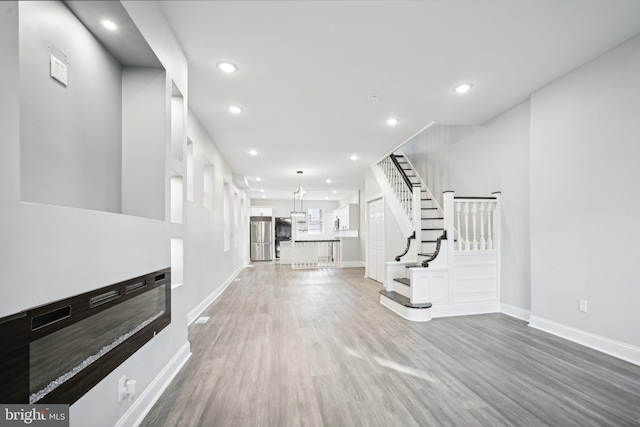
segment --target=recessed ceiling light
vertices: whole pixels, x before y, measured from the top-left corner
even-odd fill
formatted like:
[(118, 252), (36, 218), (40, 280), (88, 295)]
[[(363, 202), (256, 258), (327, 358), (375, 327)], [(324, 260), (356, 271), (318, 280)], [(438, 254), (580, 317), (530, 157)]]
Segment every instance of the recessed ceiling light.
[(118, 26), (113, 22), (109, 20), (105, 19), (104, 19), (100, 21), (104, 28), (105, 28), (111, 31), (114, 31), (118, 29)]
[(325, 200), (328, 200), (329, 198), (330, 197), (325, 197)]
[(464, 94), (468, 92), (472, 87), (473, 85), (469, 83), (465, 83), (459, 85), (454, 88), (454, 91), (459, 94)]
[(328, 184), (332, 182), (332, 180), (330, 179), (326, 179), (326, 183), (328, 183)]
[(249, 154), (253, 156), (256, 156), (257, 155), (257, 151), (254, 149), (252, 149), (248, 151)]
[(260, 189), (260, 191), (262, 194), (265, 190), (264, 189)]
[(390, 126), (394, 126), (398, 124), (399, 123), (399, 119), (395, 118), (390, 118), (386, 120), (386, 124)]
[(220, 62), (217, 64), (217, 68), (222, 71), (226, 73), (231, 73), (236, 72), (237, 68), (233, 63), (224, 61), (225, 62)]
[(337, 190), (333, 190), (333, 194), (337, 194)]
[(354, 161), (358, 160), (358, 156), (354, 154), (355, 155), (351, 155), (350, 159), (353, 161)]
[(241, 107), (233, 105), (228, 107), (228, 111), (232, 113), (233, 114), (238, 114), (242, 112), (243, 111)]
[(262, 198), (264, 199), (267, 197), (264, 195), (262, 195)]
[(262, 179), (259, 177), (257, 177), (256, 180), (258, 182), (260, 182)]

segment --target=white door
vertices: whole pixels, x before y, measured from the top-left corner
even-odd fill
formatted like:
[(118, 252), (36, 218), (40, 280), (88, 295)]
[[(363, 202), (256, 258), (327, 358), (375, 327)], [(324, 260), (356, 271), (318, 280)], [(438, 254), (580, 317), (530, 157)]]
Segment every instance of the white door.
[(367, 239), (368, 243), (367, 260), (367, 271), (368, 277), (382, 283), (384, 279), (384, 203), (383, 199), (378, 199), (368, 202), (368, 216)]

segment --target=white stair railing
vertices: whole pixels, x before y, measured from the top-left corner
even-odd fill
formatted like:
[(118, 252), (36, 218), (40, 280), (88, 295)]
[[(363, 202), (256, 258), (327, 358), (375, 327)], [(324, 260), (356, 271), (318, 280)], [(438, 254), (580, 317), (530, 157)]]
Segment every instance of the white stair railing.
[(456, 251), (489, 251), (499, 249), (499, 235), (500, 213), (499, 205), (500, 197), (500, 193), (493, 193), (493, 197), (453, 197), (453, 212), (449, 213), (445, 211), (445, 216), (450, 215), (455, 215), (453, 223), (455, 236), (457, 241), (454, 247)]
[(414, 218), (413, 211), (413, 201), (414, 197), (413, 186), (412, 186), (406, 182), (405, 177), (398, 169), (391, 156), (387, 156), (377, 164), (382, 171), (394, 193), (409, 221), (413, 223)]
[(292, 269), (334, 268), (339, 268), (341, 265), (341, 249), (339, 240), (308, 240), (304, 241), (292, 241)]

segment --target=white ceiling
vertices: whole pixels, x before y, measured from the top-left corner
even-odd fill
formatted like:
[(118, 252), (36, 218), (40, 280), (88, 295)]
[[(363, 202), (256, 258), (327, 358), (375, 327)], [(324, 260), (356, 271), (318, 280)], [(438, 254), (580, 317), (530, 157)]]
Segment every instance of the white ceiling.
[[(429, 0), (421, 1), (159, 1), (189, 60), (189, 105), (234, 171), (249, 178), (252, 197), (291, 198), (299, 180), (308, 192), (308, 198), (337, 199), (346, 193), (363, 187), (365, 169), (432, 121), (450, 124), (480, 124), (528, 98), (531, 93), (640, 32), (640, 0)], [(228, 59), (239, 67), (234, 75), (225, 75), (216, 69), (216, 62)], [(453, 87), (462, 81), (474, 83), (472, 91), (463, 96), (453, 93)], [(234, 117), (225, 109), (232, 104), (242, 105), (244, 112)], [(401, 120), (396, 127), (386, 126), (385, 120), (393, 115)], [(367, 102), (370, 94), (380, 95), (377, 103)], [(348, 158), (354, 153), (361, 157), (355, 162)], [(259, 152), (255, 157), (247, 153), (251, 148)], [(297, 170), (305, 171), (301, 181), (296, 174)]]

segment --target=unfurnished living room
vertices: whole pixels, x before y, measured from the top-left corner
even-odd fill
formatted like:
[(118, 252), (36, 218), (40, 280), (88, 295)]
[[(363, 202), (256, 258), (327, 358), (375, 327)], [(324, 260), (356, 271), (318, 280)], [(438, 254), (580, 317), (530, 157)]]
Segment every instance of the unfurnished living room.
[(0, 5), (0, 235), (2, 282), (0, 286), (0, 425), (113, 426), (640, 426), (640, 265), (637, 261), (640, 167), (640, 4), (637, 0), (123, 1), (3, 1)]

